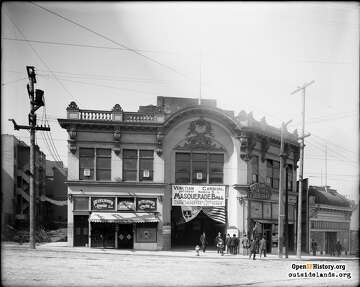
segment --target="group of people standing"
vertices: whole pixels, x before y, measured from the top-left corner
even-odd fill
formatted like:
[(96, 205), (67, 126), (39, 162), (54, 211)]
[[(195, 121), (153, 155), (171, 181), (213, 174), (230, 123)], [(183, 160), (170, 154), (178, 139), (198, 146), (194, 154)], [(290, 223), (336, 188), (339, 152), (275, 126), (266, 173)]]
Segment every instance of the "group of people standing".
[[(239, 253), (240, 239), (234, 233), (232, 237), (228, 233), (225, 239), (222, 236), (220, 231), (215, 239), (216, 249), (217, 247), (217, 253), (224, 255), (224, 252), (235, 255)], [(242, 247), (243, 245), (244, 255), (250, 254), (249, 259), (253, 256), (253, 260), (255, 260), (256, 254), (260, 252), (260, 259), (263, 253), (266, 258), (266, 241), (264, 237), (260, 240), (257, 238), (250, 241), (245, 234), (241, 241)], [(208, 243), (207, 237), (204, 231), (200, 237), (200, 241), (201, 249), (205, 253)], [(197, 249), (199, 249), (197, 245)]]

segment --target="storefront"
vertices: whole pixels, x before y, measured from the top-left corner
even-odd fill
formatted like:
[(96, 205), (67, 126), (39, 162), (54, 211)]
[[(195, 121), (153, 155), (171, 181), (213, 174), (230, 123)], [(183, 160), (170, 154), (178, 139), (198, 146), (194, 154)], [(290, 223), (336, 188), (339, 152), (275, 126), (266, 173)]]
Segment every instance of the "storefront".
[(158, 224), (160, 220), (157, 204), (158, 199), (154, 197), (101, 197), (97, 196), (85, 197), (76, 196), (72, 199), (74, 204), (74, 246), (86, 246), (99, 248), (133, 249), (136, 245), (147, 244), (156, 244), (158, 241)]

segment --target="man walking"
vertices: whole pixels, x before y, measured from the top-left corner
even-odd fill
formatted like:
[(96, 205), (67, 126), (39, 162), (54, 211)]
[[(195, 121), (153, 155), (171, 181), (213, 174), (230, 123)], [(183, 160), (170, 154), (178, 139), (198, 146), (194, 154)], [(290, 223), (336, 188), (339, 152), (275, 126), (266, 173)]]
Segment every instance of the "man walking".
[(336, 246), (335, 247), (337, 252), (337, 256), (340, 256), (341, 255), (342, 247), (340, 241), (337, 241)]
[(234, 233), (232, 238), (231, 236), (230, 245), (230, 252), (231, 254), (235, 254), (236, 239), (236, 235)]
[(260, 259), (263, 253), (265, 258), (266, 256), (266, 240), (263, 236), (262, 239), (260, 241), (260, 248), (259, 246), (260, 252)]
[(258, 239), (256, 239), (258, 238), (254, 239), (251, 241), (250, 248), (250, 254), (249, 259), (251, 259), (252, 254), (253, 256), (253, 260), (255, 260), (257, 249), (258, 251)]
[(243, 255), (248, 255), (249, 241), (249, 239), (248, 239), (246, 234), (244, 234), (244, 236), (241, 242), (243, 249)]
[(230, 234), (227, 234), (227, 236), (225, 242), (226, 248), (226, 252), (227, 254), (230, 253), (230, 245), (231, 239)]
[(203, 253), (205, 253), (207, 244), (207, 240), (205, 232), (204, 231), (200, 237), (201, 249), (202, 247)]

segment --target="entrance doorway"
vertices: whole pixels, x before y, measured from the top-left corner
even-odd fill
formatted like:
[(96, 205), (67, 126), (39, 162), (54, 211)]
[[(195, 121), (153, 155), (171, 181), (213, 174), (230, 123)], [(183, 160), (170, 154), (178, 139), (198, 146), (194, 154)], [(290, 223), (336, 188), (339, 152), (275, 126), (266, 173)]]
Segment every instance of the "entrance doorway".
[(89, 225), (88, 220), (89, 216), (87, 215), (74, 215), (74, 246), (86, 246), (87, 243), (88, 245), (88, 229)]
[(110, 248), (115, 248), (115, 224), (113, 223), (92, 223), (91, 226), (91, 247)]
[(335, 248), (337, 237), (337, 236), (336, 232), (325, 232), (325, 251), (326, 253), (331, 255), (335, 255)]
[(265, 237), (266, 243), (266, 251), (267, 253), (271, 253), (272, 245), (272, 224), (265, 224), (267, 223), (263, 224), (263, 236)]
[[(189, 247), (194, 248), (198, 243), (200, 246), (200, 237), (203, 231), (207, 237), (208, 247), (213, 248), (216, 246), (215, 239), (219, 231), (225, 239), (225, 233), (226, 225), (213, 220), (207, 216), (201, 211), (197, 216), (197, 217), (190, 221), (185, 223), (177, 224), (173, 221), (172, 224), (172, 247), (179, 248)], [(173, 215), (173, 210), (172, 213), (172, 218), (174, 218)]]
[(118, 243), (118, 249), (133, 249), (134, 235), (133, 228), (133, 224), (119, 224), (118, 227), (117, 237)]

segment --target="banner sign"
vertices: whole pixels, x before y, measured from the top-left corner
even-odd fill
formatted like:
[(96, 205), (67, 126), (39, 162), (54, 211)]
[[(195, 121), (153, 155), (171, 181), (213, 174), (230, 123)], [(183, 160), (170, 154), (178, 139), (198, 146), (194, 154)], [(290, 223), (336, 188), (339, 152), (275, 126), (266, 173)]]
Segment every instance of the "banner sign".
[(156, 211), (157, 209), (156, 202), (157, 204), (157, 199), (155, 198), (137, 198), (136, 201), (136, 206), (138, 211), (145, 211), (143, 210), (150, 211)]
[(172, 205), (175, 206), (225, 206), (225, 186), (210, 186), (188, 185), (172, 185)]
[(91, 199), (92, 205), (92, 210), (114, 210), (115, 206), (115, 198), (113, 197), (104, 197), (100, 198), (96, 197), (92, 197)]

